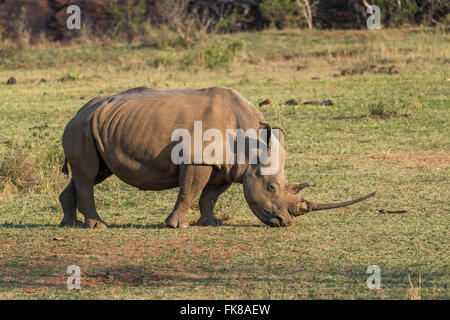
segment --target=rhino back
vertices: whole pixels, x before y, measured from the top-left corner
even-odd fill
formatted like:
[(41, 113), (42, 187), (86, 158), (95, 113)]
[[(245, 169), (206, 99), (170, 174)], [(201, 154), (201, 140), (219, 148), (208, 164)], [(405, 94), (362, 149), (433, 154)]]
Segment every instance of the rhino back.
[(187, 129), (193, 136), (194, 130), (194, 121), (202, 121), (202, 132), (211, 129), (217, 129), (225, 135), (225, 130), (241, 128), (246, 130), (250, 128), (257, 129), (260, 121), (264, 121), (261, 113), (243, 97), (232, 89), (214, 87), (200, 90), (182, 90), (172, 91), (147, 88), (137, 88), (109, 97), (104, 97), (92, 103), (84, 112), (89, 120), (93, 136), (99, 152), (109, 169), (125, 182), (144, 189), (154, 189), (175, 187), (178, 169), (171, 159), (171, 152), (176, 142), (171, 141), (172, 133), (177, 129)]

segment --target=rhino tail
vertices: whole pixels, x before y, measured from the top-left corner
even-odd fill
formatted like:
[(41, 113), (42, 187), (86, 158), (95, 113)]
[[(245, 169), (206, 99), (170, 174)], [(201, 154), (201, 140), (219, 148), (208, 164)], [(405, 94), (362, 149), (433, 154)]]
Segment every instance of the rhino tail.
[(70, 174), (69, 173), (68, 168), (68, 163), (67, 158), (64, 158), (64, 164), (61, 170), (61, 172), (65, 174), (66, 175)]

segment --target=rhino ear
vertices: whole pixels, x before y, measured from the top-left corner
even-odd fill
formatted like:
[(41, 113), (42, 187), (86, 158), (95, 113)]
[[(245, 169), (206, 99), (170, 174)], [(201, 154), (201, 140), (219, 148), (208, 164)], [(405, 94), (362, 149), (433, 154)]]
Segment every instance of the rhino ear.
[(303, 189), (311, 186), (307, 183), (295, 184), (290, 184), (290, 183), (286, 185), (286, 189), (289, 193), (296, 194)]
[(270, 125), (266, 123), (260, 122), (260, 126), (258, 130), (259, 134), (261, 133), (261, 130), (266, 130), (267, 133), (266, 138), (268, 140), (264, 141), (266, 143), (267, 147), (270, 147), (270, 139), (272, 131), (272, 129)]

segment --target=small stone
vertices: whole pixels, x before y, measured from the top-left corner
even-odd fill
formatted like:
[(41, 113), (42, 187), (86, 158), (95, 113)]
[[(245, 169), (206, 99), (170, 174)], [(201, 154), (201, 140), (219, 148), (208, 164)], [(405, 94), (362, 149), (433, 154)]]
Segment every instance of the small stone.
[(17, 84), (17, 80), (13, 77), (12, 76), (7, 80), (6, 84), (11, 85)]
[(323, 100), (321, 103), (321, 105), (330, 106), (328, 105), (332, 105), (335, 103), (331, 100)]
[(300, 103), (294, 99), (291, 99), (287, 101), (283, 104), (286, 105), (297, 105)]
[(262, 106), (269, 105), (271, 104), (271, 100), (267, 98), (268, 99), (266, 99), (259, 103), (260, 108)]

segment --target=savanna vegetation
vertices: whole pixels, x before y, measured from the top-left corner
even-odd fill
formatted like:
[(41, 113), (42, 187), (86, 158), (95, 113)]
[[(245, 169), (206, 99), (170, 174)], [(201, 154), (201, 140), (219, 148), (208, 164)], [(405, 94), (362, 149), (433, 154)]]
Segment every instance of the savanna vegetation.
[[(388, 27), (420, 26), (431, 27), (448, 27), (448, 15), (450, 4), (447, 0), (270, 0), (99, 0), (80, 0), (75, 2), (68, 0), (48, 1), (30, 0), (24, 1), (6, 0), (0, 2), (0, 11), (5, 13), (0, 18), (0, 39), (14, 39), (14, 41), (40, 43), (43, 36), (60, 41), (69, 41), (80, 36), (93, 35), (97, 38), (125, 39), (130, 41), (148, 32), (148, 27), (166, 29), (176, 33), (182, 41), (190, 41), (202, 37), (206, 34), (227, 33), (275, 28), (344, 29), (365, 29), (369, 6), (374, 5), (379, 8), (383, 28)], [(68, 7), (74, 4), (78, 6), (82, 15), (83, 27), (79, 32), (73, 32), (66, 24), (67, 16), (75, 11), (67, 12)]]
[[(0, 299), (82, 299), (93, 298), (140, 299), (449, 299), (449, 179), (450, 169), (449, 102), (449, 36), (445, 28), (407, 28), (399, 29), (330, 31), (289, 29), (227, 34), (207, 34), (197, 39), (185, 39), (167, 25), (165, 30), (150, 28), (127, 41), (101, 40), (82, 33), (69, 44), (47, 41), (44, 36), (37, 44), (2, 42), (0, 55)], [(224, 227), (195, 227), (179, 230), (165, 228), (163, 222), (175, 203), (177, 191), (145, 192), (133, 188), (112, 177), (96, 187), (95, 193), (98, 212), (109, 225), (106, 231), (56, 227), (63, 216), (57, 197), (70, 178), (60, 173), (63, 160), (61, 136), (66, 124), (80, 107), (95, 96), (112, 94), (142, 85), (166, 89), (224, 86), (236, 89), (260, 109), (269, 124), (283, 127), (287, 134), (286, 175), (291, 182), (308, 182), (315, 186), (301, 192), (310, 200), (338, 201), (377, 191), (376, 197), (351, 207), (312, 213), (298, 218), (290, 228), (270, 228), (260, 223), (245, 203), (240, 185), (235, 185), (219, 199), (215, 214), (226, 223)], [(81, 267), (81, 290), (66, 290), (66, 267), (74, 264)], [(366, 269), (372, 264), (381, 268), (381, 290), (368, 290)], [(189, 215), (193, 224), (199, 217), (198, 206), (194, 206)], [(322, 106), (314, 101), (332, 100)]]

